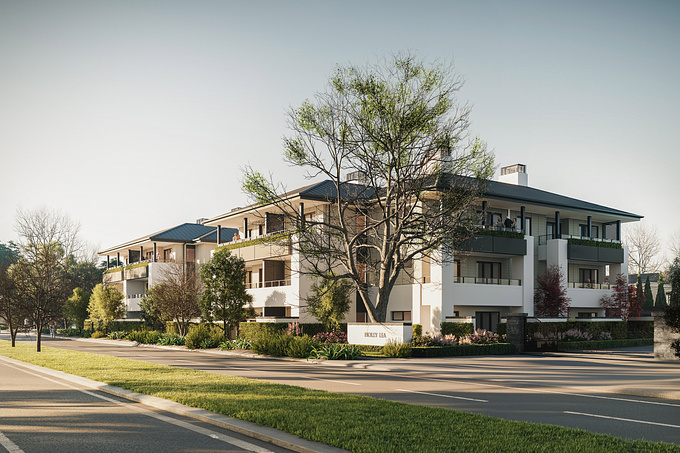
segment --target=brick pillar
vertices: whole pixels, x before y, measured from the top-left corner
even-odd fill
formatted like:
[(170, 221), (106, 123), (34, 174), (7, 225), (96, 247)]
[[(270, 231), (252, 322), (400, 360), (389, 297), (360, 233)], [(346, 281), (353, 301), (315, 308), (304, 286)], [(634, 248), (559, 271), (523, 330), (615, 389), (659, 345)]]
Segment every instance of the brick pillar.
[(506, 315), (507, 323), (506, 333), (508, 343), (513, 344), (519, 353), (524, 352), (526, 336), (526, 326), (528, 314), (526, 313), (510, 313)]
[(663, 318), (664, 312), (660, 311), (658, 312), (652, 312), (651, 314), (654, 318), (654, 356), (655, 360), (674, 361), (680, 360), (675, 354), (675, 352), (669, 345), (675, 340), (680, 339), (680, 333), (674, 332), (666, 323)]

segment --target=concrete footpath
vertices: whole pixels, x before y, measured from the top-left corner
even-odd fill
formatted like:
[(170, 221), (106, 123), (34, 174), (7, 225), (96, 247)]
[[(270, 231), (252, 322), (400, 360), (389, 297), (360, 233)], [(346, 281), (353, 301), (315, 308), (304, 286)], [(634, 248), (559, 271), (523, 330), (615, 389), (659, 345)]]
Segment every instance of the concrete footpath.
[(254, 423), (233, 418), (152, 396), (141, 394), (78, 376), (30, 364), (2, 356), (0, 356), (1, 360), (32, 371), (74, 383), (132, 401), (138, 402), (150, 407), (190, 418), (241, 434), (249, 437), (301, 453), (341, 453), (347, 451), (338, 448), (319, 443), (306, 440), (294, 435), (271, 428), (258, 425)]

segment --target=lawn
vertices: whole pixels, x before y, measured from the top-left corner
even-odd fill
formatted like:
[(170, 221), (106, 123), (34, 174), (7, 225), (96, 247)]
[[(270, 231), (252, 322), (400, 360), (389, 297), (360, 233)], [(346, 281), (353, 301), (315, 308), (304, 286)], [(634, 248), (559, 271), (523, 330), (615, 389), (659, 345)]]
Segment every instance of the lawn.
[(9, 341), (0, 341), (0, 355), (84, 377), (137, 392), (155, 396), (278, 429), (311, 440), (357, 452), (496, 452), (505, 451), (548, 452), (680, 452), (680, 446), (670, 444), (623, 440), (612, 436), (563, 427), (502, 420), (490, 417), (439, 408), (404, 404), (366, 397), (347, 395), (276, 384), (107, 356), (44, 347), (42, 353), (36, 353), (33, 345), (21, 344), (11, 349)]

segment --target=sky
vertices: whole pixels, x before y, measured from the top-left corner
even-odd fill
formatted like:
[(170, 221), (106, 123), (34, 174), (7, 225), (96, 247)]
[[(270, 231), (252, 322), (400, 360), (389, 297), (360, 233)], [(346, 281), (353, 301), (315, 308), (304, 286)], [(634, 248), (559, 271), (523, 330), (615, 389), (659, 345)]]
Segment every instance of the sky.
[(398, 0), (338, 1), (194, 1), (0, 0), (0, 242), (18, 239), (13, 225), (17, 209), (32, 210), (43, 206), (64, 212), (80, 223), (83, 238), (99, 250), (179, 224), (216, 216), (249, 202), (241, 190), (241, 169), (249, 164), (292, 189), (307, 184), (302, 169), (288, 166), (282, 159), (282, 139), (288, 134), (286, 113), (324, 89), (336, 66), (372, 64), (397, 52), (414, 51), (427, 61), (452, 62), (465, 82), (456, 101), (472, 106), (470, 134), (481, 138), (495, 154), (497, 166), (525, 163), (531, 186), (645, 216), (644, 225), (657, 228), (664, 243), (680, 228), (680, 207), (676, 197), (680, 188), (680, 1), (402, 1)]

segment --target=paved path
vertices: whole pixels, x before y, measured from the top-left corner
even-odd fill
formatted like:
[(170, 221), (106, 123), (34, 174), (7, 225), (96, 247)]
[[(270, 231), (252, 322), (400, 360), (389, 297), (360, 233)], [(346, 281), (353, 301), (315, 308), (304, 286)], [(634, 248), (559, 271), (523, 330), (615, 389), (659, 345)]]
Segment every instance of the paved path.
[(209, 371), (325, 390), (364, 395), (410, 403), (436, 406), (485, 414), (507, 419), (562, 425), (629, 438), (663, 441), (680, 444), (680, 364), (655, 362), (646, 349), (622, 351), (618, 354), (571, 353), (567, 354), (421, 359), (362, 360), (355, 362), (324, 362), (319, 364), (303, 361), (255, 358), (214, 351), (195, 351), (135, 346), (128, 342), (115, 342), (104, 340), (71, 341), (67, 340), (49, 340), (45, 345)]

